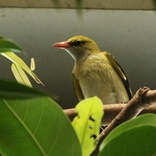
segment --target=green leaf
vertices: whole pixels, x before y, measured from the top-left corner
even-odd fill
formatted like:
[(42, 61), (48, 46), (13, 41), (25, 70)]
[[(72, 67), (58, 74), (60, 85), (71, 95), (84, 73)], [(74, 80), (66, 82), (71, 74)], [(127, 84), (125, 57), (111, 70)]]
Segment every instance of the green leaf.
[(32, 86), (27, 76), (23, 70), (18, 64), (12, 63), (12, 64), (11, 68), (14, 75), (14, 76), (18, 82), (19, 83), (26, 85), (30, 87), (32, 87)]
[(156, 9), (156, 0), (151, 0), (153, 1), (154, 9)]
[(80, 145), (75, 132), (71, 125), (70, 121), (57, 104), (48, 97), (44, 96), (45, 97), (40, 97), (28, 99), (0, 99), (0, 112), (1, 110), (0, 117), (0, 153), (4, 156), (81, 156), (81, 152)]
[(84, 1), (80, 0), (76, 0), (76, 7), (80, 9), (81, 7), (82, 9), (82, 2)]
[(123, 155), (128, 156), (156, 156), (156, 115), (152, 114), (147, 114), (138, 117), (132, 120), (126, 122), (114, 129), (106, 138), (103, 142), (101, 148), (102, 150), (99, 156), (114, 156), (118, 155), (123, 156)]
[(5, 39), (5, 37), (0, 36), (0, 39)]
[(42, 96), (46, 96), (46, 94), (41, 92), (41, 91), (36, 90), (29, 87), (25, 87), (25, 86), (16, 82), (14, 82), (6, 80), (0, 79), (0, 99), (9, 98), (28, 98)]
[(89, 156), (96, 146), (96, 140), (99, 134), (99, 132), (101, 121), (103, 114), (103, 105), (101, 101), (98, 97), (92, 97), (94, 98), (89, 98), (82, 101), (76, 106), (75, 111), (78, 112), (78, 116), (74, 118), (72, 124), (76, 132), (80, 142), (82, 148), (83, 156)]
[(15, 52), (20, 53), (18, 52), (23, 52), (23, 51), (18, 45), (14, 43), (9, 39), (2, 37), (0, 37), (0, 53), (9, 52)]
[(40, 80), (32, 71), (25, 63), (24, 61), (15, 54), (12, 52), (7, 52), (5, 53), (1, 53), (1, 55), (7, 58), (14, 63), (18, 65), (28, 73), (36, 82), (42, 84), (43, 86), (43, 84)]

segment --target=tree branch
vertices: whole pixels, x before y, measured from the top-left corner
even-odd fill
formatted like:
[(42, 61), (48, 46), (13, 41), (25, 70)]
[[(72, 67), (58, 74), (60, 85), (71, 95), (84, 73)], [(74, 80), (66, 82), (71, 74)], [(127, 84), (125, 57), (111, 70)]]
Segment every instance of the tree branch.
[[(104, 114), (102, 121), (102, 125), (106, 125), (110, 123), (116, 116), (117, 115), (118, 115), (121, 110), (127, 106), (127, 104), (109, 104), (107, 105), (103, 105), (103, 109), (105, 113)], [(156, 90), (149, 90), (147, 93), (146, 97), (147, 103), (153, 103), (155, 102), (156, 104)], [(64, 112), (70, 119), (72, 121), (77, 115), (77, 113), (76, 113), (74, 108), (70, 108), (72, 109), (65, 109)], [(139, 115), (148, 113), (152, 113), (156, 114), (156, 105), (148, 105), (150, 106), (146, 108), (140, 113), (139, 114)]]
[[(105, 113), (103, 118), (102, 121), (102, 125), (110, 124), (101, 132), (99, 139), (99, 141), (97, 147), (93, 153), (92, 152), (91, 156), (97, 156), (99, 152), (99, 148), (102, 142), (109, 133), (116, 127), (122, 123), (139, 115), (147, 113), (155, 113), (156, 115), (156, 105), (153, 104), (156, 104), (156, 90), (150, 90), (149, 88), (145, 87), (141, 88), (140, 88), (133, 97), (127, 104), (114, 104), (104, 105), (103, 108)], [(72, 121), (73, 119), (77, 114), (73, 108), (72, 109), (68, 109), (64, 110), (65, 114), (67, 114)]]
[(100, 135), (98, 144), (95, 150), (91, 155), (92, 156), (97, 156), (97, 155), (99, 152), (99, 148), (102, 142), (109, 133), (116, 127), (122, 123), (137, 116), (140, 112), (151, 105), (156, 103), (156, 90), (152, 91), (149, 88), (145, 87), (144, 88), (140, 88), (133, 97), (127, 104), (120, 112), (111, 122), (106, 128), (106, 129), (103, 130)]

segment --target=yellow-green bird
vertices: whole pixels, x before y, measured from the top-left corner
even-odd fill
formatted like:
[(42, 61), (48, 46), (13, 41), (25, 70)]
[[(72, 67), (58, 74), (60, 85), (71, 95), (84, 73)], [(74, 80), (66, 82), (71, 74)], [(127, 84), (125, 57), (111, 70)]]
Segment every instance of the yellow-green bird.
[(114, 56), (107, 52), (101, 52), (101, 51), (96, 43), (91, 39), (87, 37), (83, 36), (76, 36), (71, 38), (64, 42), (59, 42), (52, 45), (56, 47), (64, 49), (72, 56), (75, 61), (75, 64), (72, 73), (73, 87), (74, 85), (75, 92), (79, 100), (83, 100), (83, 99), (95, 96), (97, 96), (102, 100), (103, 104), (111, 104), (116, 103), (125, 102), (129, 101), (132, 96), (132, 94), (129, 83), (128, 79), (123, 70), (114, 58)]

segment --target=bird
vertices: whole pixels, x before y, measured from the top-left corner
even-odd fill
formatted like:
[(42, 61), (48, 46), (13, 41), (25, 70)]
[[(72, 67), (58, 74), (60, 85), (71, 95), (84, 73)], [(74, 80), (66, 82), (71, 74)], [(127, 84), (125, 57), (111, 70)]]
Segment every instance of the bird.
[(95, 96), (99, 97), (101, 100), (103, 104), (111, 104), (128, 102), (132, 97), (132, 90), (131, 90), (129, 81), (125, 73), (115, 58), (111, 53), (104, 51), (102, 52), (98, 46), (95, 41), (87, 37), (81, 35), (79, 36), (75, 36), (71, 38), (66, 41), (54, 43), (52, 46), (66, 50), (72, 57), (74, 60), (74, 67), (72, 71), (72, 77), (73, 85), (74, 89), (79, 101), (88, 98)]

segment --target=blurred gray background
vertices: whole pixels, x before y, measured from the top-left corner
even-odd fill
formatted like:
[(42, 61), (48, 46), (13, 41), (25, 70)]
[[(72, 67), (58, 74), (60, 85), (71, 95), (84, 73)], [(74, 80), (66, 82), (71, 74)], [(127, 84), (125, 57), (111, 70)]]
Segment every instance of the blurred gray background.
[[(21, 54), (18, 55), (29, 65), (31, 57), (35, 58), (36, 66), (35, 74), (40, 78), (45, 85), (44, 87), (34, 82), (34, 80), (30, 78), (31, 81), (34, 87), (46, 91), (51, 96), (57, 97), (57, 102), (64, 108), (74, 107), (78, 101), (73, 90), (71, 78), (71, 71), (75, 62), (68, 53), (63, 50), (52, 47), (52, 44), (59, 41), (64, 41), (76, 35), (84, 35), (96, 41), (102, 51), (109, 51), (114, 55), (125, 71), (130, 80), (132, 89), (134, 93), (139, 87), (147, 86), (152, 89), (156, 89), (156, 19), (156, 12), (148, 10), (111, 10), (83, 9), (80, 13), (74, 9), (35, 8), (0, 8), (0, 36), (11, 38), (27, 52), (27, 55)], [(2, 56), (0, 56), (0, 78), (5, 78), (15, 80), (10, 69), (11, 62)]]

